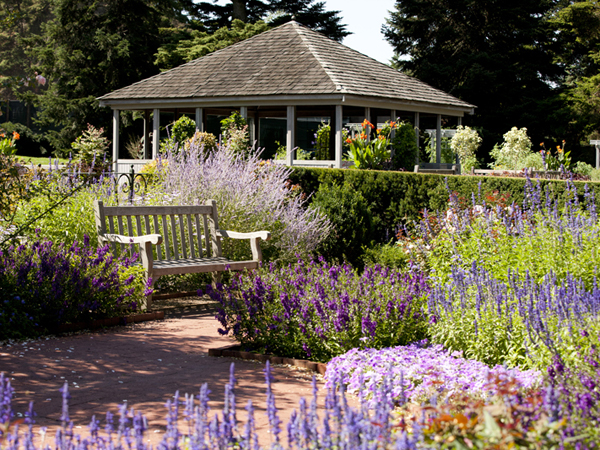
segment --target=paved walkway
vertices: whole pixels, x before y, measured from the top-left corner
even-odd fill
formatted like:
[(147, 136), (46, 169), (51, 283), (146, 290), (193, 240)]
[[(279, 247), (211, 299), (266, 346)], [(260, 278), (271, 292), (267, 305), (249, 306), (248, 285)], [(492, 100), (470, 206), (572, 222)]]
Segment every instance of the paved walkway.
[[(162, 321), (141, 323), (90, 333), (47, 338), (10, 345), (0, 346), (0, 370), (9, 375), (15, 392), (14, 410), (23, 414), (31, 400), (37, 413), (36, 423), (53, 429), (60, 424), (61, 408), (61, 395), (58, 390), (68, 380), (71, 396), (69, 413), (75, 424), (75, 432), (85, 433), (92, 415), (103, 419), (107, 410), (117, 414), (119, 404), (125, 403), (147, 416), (149, 424), (148, 438), (153, 445), (159, 442), (165, 429), (166, 402), (177, 390), (181, 394), (197, 394), (205, 381), (209, 385), (212, 411), (221, 411), (224, 387), (228, 380), (230, 365), (234, 361), (237, 386), (238, 419), (246, 420), (244, 408), (250, 398), (256, 408), (256, 418), (261, 444), (266, 445), (270, 442), (265, 407), (264, 365), (258, 362), (209, 357), (208, 349), (230, 345), (232, 340), (217, 334), (218, 324), (211, 313), (204, 312), (188, 313)], [(301, 397), (311, 397), (311, 375), (303, 370), (277, 365), (274, 369), (276, 403), (285, 424)], [(321, 393), (321, 403), (325, 396)]]

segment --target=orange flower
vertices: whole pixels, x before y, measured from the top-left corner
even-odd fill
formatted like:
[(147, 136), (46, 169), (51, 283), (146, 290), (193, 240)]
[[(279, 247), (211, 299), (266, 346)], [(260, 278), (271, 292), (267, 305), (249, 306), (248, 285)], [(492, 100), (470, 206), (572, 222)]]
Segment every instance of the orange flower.
[(18, 134), (15, 130), (13, 133), (13, 137), (15, 140), (19, 140), (20, 138), (19, 132)]
[(382, 130), (381, 129), (377, 129), (376, 132), (378, 134), (380, 134)]
[(362, 124), (363, 129), (364, 128), (369, 127), (373, 129), (376, 128), (375, 126), (366, 119), (365, 119)]
[(367, 135), (365, 133), (361, 133), (360, 136), (361, 139), (365, 140), (367, 139)]
[(541, 141), (540, 146), (544, 146), (544, 142), (542, 142)]
[(380, 140), (385, 140), (385, 137), (381, 135), (379, 135), (378, 138)]
[(392, 129), (396, 127), (396, 122), (392, 121), (390, 122), (390, 126)]
[(564, 140), (562, 140), (563, 145), (567, 142)]
[(347, 138), (345, 142), (349, 144), (352, 143), (352, 139), (351, 138)]
[(4, 138), (5, 136), (4, 132), (3, 134), (2, 132), (0, 135), (0, 138)]

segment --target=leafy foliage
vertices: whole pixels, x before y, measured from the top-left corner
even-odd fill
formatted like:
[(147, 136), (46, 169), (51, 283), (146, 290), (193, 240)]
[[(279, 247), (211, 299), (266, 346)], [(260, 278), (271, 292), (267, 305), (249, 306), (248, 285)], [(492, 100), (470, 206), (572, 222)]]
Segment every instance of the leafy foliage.
[[(305, 201), (296, 188), (288, 182), (289, 169), (283, 166), (276, 165), (260, 160), (260, 152), (252, 151), (244, 155), (237, 154), (228, 146), (223, 145), (212, 151), (203, 146), (201, 141), (191, 140), (186, 152), (167, 153), (167, 161), (152, 202), (170, 204), (202, 204), (210, 198), (217, 201), (221, 229), (243, 232), (266, 230), (271, 232), (271, 240), (260, 245), (267, 260), (282, 259), (288, 261), (293, 260), (296, 254), (310, 255), (329, 232), (329, 223), (323, 214), (313, 209), (305, 210)], [(236, 259), (250, 259), (250, 247), (247, 241), (224, 240), (224, 252), (228, 257)]]
[(455, 134), (451, 139), (450, 146), (453, 152), (459, 156), (463, 172), (463, 173), (467, 173), (471, 172), (471, 169), (476, 167), (477, 163), (476, 154), (476, 150), (480, 145), (482, 140), (476, 130), (459, 125)]
[(114, 259), (107, 246), (96, 250), (87, 237), (81, 245), (75, 242), (72, 246), (56, 245), (49, 241), (35, 241), (27, 245), (13, 246), (0, 252), (0, 339), (30, 337), (56, 329), (60, 324), (121, 315), (137, 309), (145, 291), (143, 268), (134, 268), (135, 259), (124, 258)]
[(392, 158), (392, 168), (395, 170), (401, 169), (408, 170), (412, 170), (417, 160), (418, 151), (418, 147), (416, 143), (416, 135), (414, 127), (410, 123), (400, 122), (396, 124), (394, 137), (392, 139), (391, 144), (394, 150)]
[(83, 164), (84, 170), (88, 169), (93, 171), (102, 172), (108, 167), (110, 160), (107, 156), (107, 150), (109, 146), (109, 140), (103, 136), (104, 131), (102, 128), (97, 129), (92, 125), (88, 124), (87, 130), (83, 131), (82, 135), (77, 138), (71, 145), (74, 155), (75, 160)]
[(406, 344), (425, 338), (427, 322), (422, 312), (429, 288), (426, 280), (420, 272), (405, 273), (379, 266), (367, 267), (360, 276), (348, 266), (331, 265), (321, 262), (299, 260), (295, 267), (279, 268), (271, 265), (258, 271), (235, 275), (229, 285), (215, 291), (208, 289), (209, 296), (221, 303), (217, 316), (223, 327), (220, 333), (233, 335), (245, 348), (265, 350), (280, 355), (326, 361), (353, 348), (383, 347)]
[(361, 193), (349, 184), (345, 182), (342, 186), (322, 184), (312, 201), (311, 208), (326, 215), (332, 226), (330, 234), (318, 247), (318, 253), (329, 260), (347, 261), (354, 265), (360, 264), (363, 248), (371, 244), (373, 227), (372, 216), (367, 203)]
[(482, 2), (471, 0), (398, 0), (383, 28), (386, 38), (395, 50), (393, 65), (404, 72), (477, 106), (468, 124), (482, 129), (483, 148), (486, 152), (497, 142), (505, 131), (515, 124), (528, 127), (535, 139), (543, 140), (545, 136), (566, 136), (568, 118), (559, 99), (563, 70), (554, 60), (554, 28), (547, 19), (559, 2), (551, 1), (527, 0), (509, 5), (504, 2)]
[(224, 26), (211, 33), (197, 29), (185, 29), (175, 28), (162, 30), (168, 41), (157, 49), (155, 64), (162, 70), (167, 70), (182, 64), (204, 56), (208, 54), (249, 38), (268, 30), (269, 26), (261, 20), (254, 23), (245, 23), (235, 18), (229, 27)]

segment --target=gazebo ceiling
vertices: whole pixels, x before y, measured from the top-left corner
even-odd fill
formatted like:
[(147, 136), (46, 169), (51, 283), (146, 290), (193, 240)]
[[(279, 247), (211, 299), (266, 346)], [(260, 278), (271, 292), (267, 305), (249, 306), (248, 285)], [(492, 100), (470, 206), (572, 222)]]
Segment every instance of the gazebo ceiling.
[(100, 97), (100, 105), (120, 109), (226, 106), (289, 105), (323, 105), (343, 104), (461, 115), (472, 111), (475, 106), (443, 92), (292, 21), (273, 29), (175, 68)]

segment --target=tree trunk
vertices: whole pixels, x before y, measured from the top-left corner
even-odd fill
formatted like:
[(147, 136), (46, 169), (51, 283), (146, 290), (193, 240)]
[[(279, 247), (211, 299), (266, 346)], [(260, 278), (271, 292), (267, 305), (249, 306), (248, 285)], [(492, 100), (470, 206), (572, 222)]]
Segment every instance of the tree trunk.
[(238, 19), (244, 22), (248, 21), (247, 20), (246, 1), (248, 0), (232, 0), (233, 6), (233, 14), (232, 19)]

